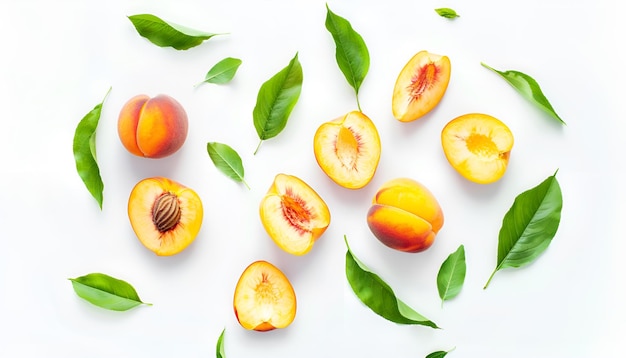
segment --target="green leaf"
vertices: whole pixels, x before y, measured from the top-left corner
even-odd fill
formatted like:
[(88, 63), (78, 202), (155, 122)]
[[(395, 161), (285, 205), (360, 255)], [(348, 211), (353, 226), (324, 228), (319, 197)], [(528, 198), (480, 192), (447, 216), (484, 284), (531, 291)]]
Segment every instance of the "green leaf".
[[(73, 142), (73, 153), (78, 174), (91, 194), (96, 200), (101, 210), (102, 209), (104, 185), (100, 173), (96, 157), (96, 132), (99, 121), (104, 100), (95, 106), (91, 111), (84, 116), (76, 127)], [(111, 89), (110, 88), (105, 97), (106, 98)]]
[(223, 329), (218, 339), (216, 346), (216, 358), (225, 358), (224, 343), (224, 337), (225, 329)]
[(566, 124), (559, 116), (543, 93), (537, 81), (528, 75), (521, 72), (512, 70), (506, 71), (499, 71), (481, 62), (482, 66), (496, 73), (502, 77), (524, 97), (532, 103), (546, 112), (551, 116), (559, 121), (563, 124)]
[(244, 170), (241, 158), (235, 150), (229, 146), (225, 144), (214, 142), (209, 142), (207, 145), (207, 150), (210, 157), (216, 167), (226, 175), (237, 182), (243, 182), (248, 189), (250, 188), (244, 179)]
[(221, 34), (210, 33), (204, 32), (189, 28), (173, 23), (165, 21), (155, 15), (147, 14), (128, 15), (128, 17), (139, 34), (156, 45), (162, 47), (172, 47), (178, 50), (185, 50), (199, 45), (208, 39)]
[(460, 15), (458, 15), (456, 11), (450, 8), (438, 8), (434, 10), (442, 17), (450, 19), (453, 19), (457, 17), (460, 17)]
[(258, 93), (256, 104), (253, 110), (253, 117), (254, 125), (260, 141), (254, 153), (256, 154), (263, 140), (272, 138), (279, 134), (285, 127), (292, 111), (300, 96), (303, 79), (302, 67), (298, 59), (298, 54), (296, 53), (287, 66), (280, 71), (264, 83), (262, 85)]
[(236, 58), (228, 57), (220, 61), (211, 68), (206, 75), (204, 81), (200, 83), (225, 84), (232, 80), (235, 75), (238, 68), (241, 64), (242, 60)]
[(464, 282), (466, 274), (466, 263), (464, 246), (460, 245), (456, 251), (448, 256), (446, 260), (442, 264), (438, 273), (437, 280), (437, 284), (439, 295), (442, 301), (442, 306), (444, 301), (455, 297), (459, 294)]
[(338, 65), (348, 82), (355, 90), (357, 105), (360, 111), (360, 105), (358, 96), (360, 87), (365, 78), (369, 69), (370, 63), (369, 51), (361, 35), (356, 32), (352, 27), (349, 21), (344, 18), (333, 13), (327, 5), (327, 15), (325, 23), (326, 28), (331, 34), (335, 43), (336, 47), (335, 57)]
[(448, 353), (449, 352), (443, 351), (436, 351), (427, 355), (425, 358), (441, 358), (445, 357)]
[(555, 173), (537, 186), (518, 195), (509, 211), (505, 214), (499, 234), (497, 265), (484, 287), (488, 286), (496, 272), (505, 268), (517, 268), (529, 264), (534, 260), (548, 247), (556, 233), (560, 222), (562, 203), (562, 193)]
[(151, 305), (152, 304), (142, 302), (139, 297), (136, 291), (130, 284), (126, 282), (101, 273), (92, 273), (87, 275), (76, 278), (70, 278), (75, 292), (78, 296), (99, 307), (111, 310), (120, 311), (125, 311), (135, 307), (141, 304)]
[(371, 271), (353, 255), (348, 244), (347, 238), (343, 236), (347, 247), (346, 260), (346, 273), (347, 279), (357, 297), (375, 313), (388, 320), (399, 324), (414, 325), (422, 325), (434, 328), (438, 328), (436, 324), (418, 313), (402, 301), (396, 297), (390, 286), (377, 275)]

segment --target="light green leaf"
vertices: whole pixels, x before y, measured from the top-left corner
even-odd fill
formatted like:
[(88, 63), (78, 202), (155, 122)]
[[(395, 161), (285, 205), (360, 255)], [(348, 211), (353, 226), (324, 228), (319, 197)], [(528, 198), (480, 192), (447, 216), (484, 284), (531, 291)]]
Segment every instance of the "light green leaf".
[(439, 295), (442, 301), (442, 306), (444, 301), (456, 297), (460, 292), (463, 285), (466, 274), (466, 263), (464, 246), (460, 245), (456, 251), (448, 256), (446, 260), (442, 264), (438, 273), (437, 280), (437, 284)]
[(422, 325), (434, 328), (438, 328), (436, 324), (415, 311), (405, 303), (396, 297), (390, 286), (377, 275), (369, 270), (366, 265), (359, 261), (352, 253), (348, 244), (347, 238), (343, 236), (347, 247), (346, 260), (346, 277), (354, 292), (359, 299), (374, 312), (384, 318), (395, 323), (409, 325)]
[(506, 71), (499, 71), (481, 62), (482, 66), (498, 74), (503, 78), (525, 98), (538, 107), (563, 124), (566, 124), (559, 116), (543, 93), (537, 81), (528, 75), (521, 72), (512, 70)]
[(156, 45), (162, 47), (172, 47), (178, 50), (185, 50), (199, 45), (205, 41), (213, 37), (221, 34), (203, 32), (170, 22), (167, 22), (154, 15), (148, 14), (137, 14), (128, 17), (140, 35)]
[(518, 195), (509, 211), (505, 214), (499, 234), (497, 265), (484, 287), (488, 286), (496, 272), (505, 268), (517, 268), (529, 264), (534, 260), (549, 246), (557, 231), (560, 221), (562, 205), (562, 193), (555, 173), (537, 186)]
[(366, 76), (369, 69), (370, 63), (369, 51), (361, 35), (354, 30), (349, 21), (342, 17), (333, 13), (327, 5), (327, 15), (325, 23), (326, 28), (331, 34), (336, 46), (335, 58), (339, 67), (349, 84), (354, 88), (358, 107), (360, 111), (359, 97), (358, 96), (360, 87)]
[(455, 10), (454, 10), (450, 8), (438, 8), (434, 10), (442, 17), (450, 19), (453, 19), (457, 17), (460, 17)]
[[(104, 100), (95, 106), (89, 113), (84, 116), (76, 127), (73, 142), (73, 151), (77, 172), (90, 193), (96, 200), (102, 210), (104, 185), (100, 173), (96, 157), (96, 132), (99, 121)], [(106, 98), (111, 89), (110, 88), (105, 97)]]
[(260, 141), (254, 153), (256, 154), (263, 140), (272, 138), (279, 134), (285, 127), (292, 111), (300, 96), (303, 79), (302, 67), (298, 59), (298, 54), (296, 53), (287, 66), (280, 71), (263, 84), (258, 93), (256, 104), (253, 110), (253, 117), (254, 125)]
[(120, 311), (125, 311), (135, 307), (141, 304), (151, 305), (152, 304), (142, 302), (139, 297), (136, 291), (130, 284), (126, 282), (101, 273), (92, 273), (87, 275), (76, 278), (70, 278), (74, 290), (78, 296), (99, 307), (111, 310)]
[(240, 59), (228, 57), (220, 61), (211, 68), (206, 75), (204, 81), (200, 83), (224, 84), (231, 81), (235, 75), (237, 70), (242, 62)]
[(230, 178), (238, 182), (243, 182), (248, 189), (250, 188), (244, 179), (244, 170), (241, 158), (235, 150), (229, 146), (225, 144), (214, 142), (209, 142), (207, 145), (207, 150), (210, 157), (216, 167)]
[(225, 329), (223, 329), (218, 339), (216, 346), (216, 358), (224, 358), (226, 357), (224, 347), (224, 337)]

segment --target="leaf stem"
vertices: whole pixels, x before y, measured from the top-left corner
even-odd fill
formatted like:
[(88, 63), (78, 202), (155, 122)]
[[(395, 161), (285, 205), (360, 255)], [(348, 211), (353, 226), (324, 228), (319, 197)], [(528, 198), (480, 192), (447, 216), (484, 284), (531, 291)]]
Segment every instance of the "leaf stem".
[(260, 140), (259, 143), (254, 152), (253, 155), (256, 155), (263, 141), (264, 140)]
[(360, 104), (358, 93), (357, 91), (356, 95), (356, 99), (357, 105), (359, 112), (363, 112), (362, 111)]
[(242, 181), (244, 185), (245, 185), (248, 190), (252, 190), (251, 189), (247, 182), (242, 178)]
[(484, 286), (483, 289), (486, 289), (490, 283), (495, 274), (498, 270), (498, 268), (496, 268), (492, 273), (489, 278), (487, 282)]

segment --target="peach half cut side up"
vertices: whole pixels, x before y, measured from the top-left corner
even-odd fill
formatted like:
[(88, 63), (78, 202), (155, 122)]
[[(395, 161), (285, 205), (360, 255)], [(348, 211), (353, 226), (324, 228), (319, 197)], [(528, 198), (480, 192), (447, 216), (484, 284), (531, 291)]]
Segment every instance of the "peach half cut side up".
[(285, 251), (294, 255), (303, 255), (309, 252), (318, 238), (324, 233), (330, 223), (330, 212), (324, 200), (307, 184), (296, 176), (281, 173), (276, 175), (272, 184), (260, 204), (260, 215), (261, 221), (267, 233), (278, 246)]
[(432, 193), (423, 184), (408, 178), (398, 178), (389, 181), (382, 185), (374, 197), (367, 215), (367, 222), (370, 229), (376, 238), (388, 247), (401, 251), (414, 253), (423, 251), (429, 248), (433, 243), (437, 234), (442, 227), (444, 222), (443, 212), (438, 202)]
[(419, 119), (437, 106), (446, 92), (449, 82), (451, 74), (451, 65), (449, 57), (430, 53), (426, 51), (420, 51), (411, 58), (398, 75), (393, 91), (392, 102), (392, 112), (394, 117), (401, 122), (409, 122)]
[(288, 327), (295, 318), (297, 305), (295, 292), (290, 282), (280, 269), (266, 261), (260, 260), (254, 262), (247, 267), (241, 275), (236, 286), (233, 301), (234, 312), (237, 320), (243, 328), (263, 332)]
[(352, 111), (330, 122), (323, 123), (316, 132), (314, 138), (314, 155), (319, 166), (328, 177), (340, 186), (350, 189), (359, 189), (367, 185), (372, 179), (377, 169), (381, 154), (381, 144), (379, 134), (372, 120), (360, 111)]
[(203, 207), (199, 196), (192, 190), (175, 181), (161, 177), (155, 177), (142, 180), (132, 189), (128, 203), (128, 215), (132, 228), (140, 242), (147, 248), (160, 256), (169, 256), (179, 253), (193, 242), (200, 230), (203, 218)]
[(481, 184), (487, 184), (492, 183), (500, 179), (506, 171), (514, 141), (513, 135), (509, 128), (501, 121), (489, 115), (477, 113), (470, 113), (458, 117), (449, 122), (442, 130), (441, 137), (443, 150), (448, 161), (455, 170), (465, 178), (470, 181)]

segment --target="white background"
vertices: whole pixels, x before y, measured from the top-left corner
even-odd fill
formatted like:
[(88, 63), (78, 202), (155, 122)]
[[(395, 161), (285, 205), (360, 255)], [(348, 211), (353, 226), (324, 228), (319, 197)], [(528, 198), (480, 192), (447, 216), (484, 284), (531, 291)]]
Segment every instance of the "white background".
[[(213, 357), (217, 338), (224, 327), (226, 357), (422, 357), (433, 351), (455, 349), (449, 357), (616, 357), (623, 349), (625, 308), (624, 271), (624, 180), (624, 90), (624, 5), (616, 1), (529, 1), (506, 3), (499, 1), (330, 1), (331, 10), (349, 20), (370, 49), (371, 67), (359, 93), (363, 110), (378, 126), (383, 148), (379, 169), (369, 186), (355, 192), (335, 185), (316, 164), (311, 146), (318, 125), (357, 108), (354, 95), (335, 62), (333, 40), (325, 28), (325, 1), (106, 1), (8, 1), (0, 6), (3, 51), (0, 57), (0, 224), (2, 228), (0, 258), (0, 357)], [(204, 201), (205, 217), (199, 237), (184, 252), (172, 257), (158, 257), (143, 247), (132, 233), (126, 211), (128, 196), (136, 181), (156, 175), (169, 177), (194, 189)], [(430, 188), (444, 209), (445, 223), (433, 247), (416, 255), (396, 252), (380, 244), (368, 230), (364, 217), (374, 193), (385, 181), (398, 177), (412, 177)], [(498, 272), (486, 291), (482, 287), (495, 266), (498, 234), (502, 219), (516, 195), (540, 183), (557, 169), (564, 202), (561, 225), (549, 249), (528, 267)], [(333, 214), (330, 227), (305, 257), (294, 257), (280, 250), (265, 233), (258, 217), (259, 202), (278, 172), (296, 175), (311, 185), (325, 200)], [(464, 180), (449, 166), (441, 148), (440, 131), (450, 119), (469, 112), (484, 112), (503, 120), (514, 133), (515, 143), (507, 173), (498, 183), (482, 186)], [(183, 148), (173, 156), (157, 161), (131, 156), (117, 138), (116, 123), (120, 108), (130, 97), (143, 93), (153, 96), (163, 92), (179, 100), (188, 112), (191, 130)], [(259, 259), (271, 261), (290, 278), (298, 298), (296, 321), (286, 329), (263, 333), (243, 330), (233, 314), (232, 297), (238, 277), (248, 264)], [(391, 92), (398, 73), (411, 56), (421, 50), (450, 56), (453, 73), (446, 95), (435, 110), (417, 122), (401, 123), (391, 117)], [(304, 71), (303, 91), (285, 130), (252, 155), (258, 141), (251, 117), (259, 86), (286, 65), (297, 52)], [(345, 233), (355, 254), (394, 288), (397, 296), (444, 329), (396, 325), (374, 314), (358, 300), (345, 280)], [(71, 149), (75, 126), (102, 99), (109, 88), (97, 134), (98, 159), (105, 186), (102, 212), (77, 175)], [(143, 300), (155, 304), (124, 312), (112, 312), (95, 307), (75, 295), (68, 278), (99, 271), (132, 283)], [(148, 12), (167, 20), (209, 32), (226, 33), (185, 52), (158, 47), (139, 36), (126, 16)], [(520, 70), (534, 77), (568, 126), (563, 126), (524, 100), (502, 78), (480, 66), (481, 60), (495, 68)], [(440, 306), (435, 277), (442, 261), (461, 244), (466, 245), (467, 277), (460, 295)], [(226, 142), (241, 154), (251, 191), (227, 178), (213, 166), (205, 149), (208, 141)], [(231, 84), (194, 86), (216, 62), (231, 55), (244, 61)], [(437, 16), (434, 7), (452, 7), (462, 16), (452, 21)]]

